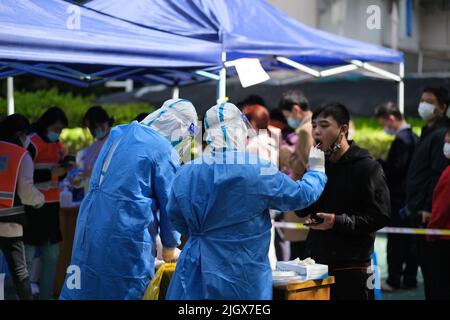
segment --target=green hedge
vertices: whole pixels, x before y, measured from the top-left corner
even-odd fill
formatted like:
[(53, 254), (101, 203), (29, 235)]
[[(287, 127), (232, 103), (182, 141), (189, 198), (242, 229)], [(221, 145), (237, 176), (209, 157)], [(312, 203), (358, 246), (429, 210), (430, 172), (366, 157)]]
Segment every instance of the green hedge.
[[(48, 90), (41, 90), (33, 92), (14, 92), (15, 108), (15, 112), (23, 114), (32, 122), (36, 121), (43, 112), (50, 106), (55, 105), (61, 107), (65, 112), (68, 118), (70, 128), (80, 127), (82, 118), (92, 104), (96, 97), (92, 95), (87, 96), (75, 95), (71, 93), (61, 93), (55, 88)], [(117, 124), (121, 124), (126, 123), (134, 119), (136, 115), (142, 112), (150, 112), (154, 109), (146, 103), (134, 103), (121, 105), (113, 104), (103, 105), (109, 114), (115, 118)], [(0, 97), (0, 118), (6, 117), (7, 103), (6, 99)]]
[[(80, 128), (82, 118), (87, 110), (92, 106), (96, 96), (91, 95), (87, 96), (75, 95), (71, 93), (61, 93), (55, 88), (48, 90), (41, 90), (33, 92), (14, 92), (15, 108), (15, 112), (20, 113), (28, 118), (32, 122), (36, 121), (43, 112), (50, 106), (56, 105), (62, 108), (65, 112), (69, 121), (69, 128), (64, 130), (61, 135), (61, 141), (68, 147), (71, 154), (75, 154), (79, 150), (91, 144), (93, 140), (88, 130)], [(114, 117), (116, 124), (121, 124), (129, 122), (142, 112), (150, 112), (154, 109), (146, 103), (119, 104), (108, 104), (103, 106), (107, 111), (109, 115)], [(7, 104), (6, 99), (0, 97), (0, 119), (6, 116)]]
[[(386, 134), (376, 120), (371, 118), (354, 118), (355, 130), (354, 140), (362, 147), (368, 149), (374, 158), (386, 158), (390, 145), (395, 138)], [(88, 130), (80, 128), (73, 128), (71, 129), (65, 129), (62, 134), (61, 137), (62, 142), (67, 146), (72, 154), (74, 154), (80, 149), (87, 146), (93, 142), (92, 138), (88, 131)], [(423, 122), (418, 119), (408, 119), (408, 122), (413, 126), (413, 130), (419, 135)]]
[[(23, 114), (33, 122), (51, 105), (59, 105), (66, 113), (69, 120), (69, 129), (65, 129), (60, 138), (69, 149), (71, 154), (75, 154), (78, 150), (92, 143), (92, 137), (86, 129), (79, 128), (83, 115), (92, 104), (95, 98), (93, 95), (89, 96), (75, 96), (70, 93), (60, 93), (56, 88), (48, 90), (44, 90), (33, 92), (15, 92), (15, 106), (16, 112)], [(385, 158), (393, 138), (385, 133), (375, 118), (353, 118), (356, 129), (354, 139), (360, 146), (369, 150), (374, 157), (379, 158)], [(136, 115), (142, 112), (150, 112), (154, 109), (145, 103), (136, 103), (138, 104), (114, 105), (103, 105), (109, 114), (115, 118), (117, 124), (129, 123)], [(412, 125), (415, 132), (419, 135), (424, 122), (419, 119), (408, 119), (408, 122)], [(6, 115), (7, 103), (5, 99), (0, 96), (0, 119)]]
[(63, 130), (60, 137), (61, 142), (69, 149), (69, 154), (74, 155), (80, 150), (88, 146), (93, 143), (93, 138), (90, 133), (88, 129), (84, 128), (69, 128)]

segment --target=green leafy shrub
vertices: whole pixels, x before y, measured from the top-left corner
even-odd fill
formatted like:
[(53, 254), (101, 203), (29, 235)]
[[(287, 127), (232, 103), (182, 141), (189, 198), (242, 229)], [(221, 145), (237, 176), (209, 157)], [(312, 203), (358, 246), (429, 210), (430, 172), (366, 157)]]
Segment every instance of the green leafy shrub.
[[(41, 90), (33, 92), (14, 92), (15, 112), (27, 117), (31, 123), (36, 121), (49, 107), (54, 105), (62, 108), (66, 114), (69, 121), (69, 128), (63, 130), (61, 136), (61, 140), (68, 148), (70, 153), (74, 155), (78, 151), (83, 148), (90, 145), (94, 140), (87, 129), (80, 128), (82, 118), (87, 110), (94, 104), (95, 96), (92, 95), (88, 96), (74, 95), (71, 93), (61, 93), (55, 88), (48, 90)], [(130, 122), (141, 112), (150, 112), (154, 109), (144, 102), (142, 103), (135, 103), (119, 105), (120, 104), (107, 104), (103, 105), (110, 116), (114, 117), (116, 124), (122, 124)], [(7, 104), (6, 99), (0, 97), (0, 119), (6, 116)]]
[[(87, 110), (94, 104), (95, 96), (92, 95), (88, 96), (74, 95), (71, 93), (61, 93), (55, 88), (48, 90), (40, 90), (33, 92), (14, 92), (15, 108), (15, 112), (23, 114), (32, 122), (36, 121), (43, 112), (49, 107), (54, 105), (62, 108), (68, 117), (70, 128), (75, 128), (81, 125), (82, 118)], [(133, 103), (120, 105), (118, 104), (108, 104), (103, 106), (111, 116), (115, 118), (116, 124), (121, 124), (129, 122), (142, 112), (150, 112), (154, 109), (143, 101), (142, 103)], [(7, 103), (6, 99), (0, 97), (0, 118), (6, 117)]]
[(93, 138), (88, 129), (84, 128), (67, 128), (62, 131), (60, 138), (61, 142), (68, 148), (69, 154), (74, 155), (80, 150), (88, 146), (94, 142)]
[[(88, 130), (80, 128), (82, 117), (96, 98), (92, 95), (88, 96), (74, 95), (71, 93), (61, 93), (55, 88), (48, 90), (41, 90), (33, 92), (15, 92), (14, 95), (16, 112), (24, 115), (32, 122), (36, 121), (41, 114), (50, 106), (55, 105), (60, 106), (65, 112), (69, 120), (69, 128), (64, 130), (61, 136), (61, 140), (69, 149), (71, 154), (75, 154), (79, 150), (91, 144), (93, 140)], [(355, 132), (354, 140), (362, 147), (368, 149), (373, 156), (377, 158), (386, 158), (393, 137), (384, 133), (383, 129), (374, 117), (370, 118), (354, 118)], [(103, 105), (109, 115), (114, 117), (116, 125), (130, 122), (133, 119), (141, 112), (152, 112), (154, 109), (146, 103), (120, 104)], [(415, 133), (420, 135), (421, 128), (424, 124), (422, 120), (416, 118), (412, 118), (407, 120), (413, 127)], [(0, 97), (0, 118), (6, 117), (7, 103), (6, 99)]]

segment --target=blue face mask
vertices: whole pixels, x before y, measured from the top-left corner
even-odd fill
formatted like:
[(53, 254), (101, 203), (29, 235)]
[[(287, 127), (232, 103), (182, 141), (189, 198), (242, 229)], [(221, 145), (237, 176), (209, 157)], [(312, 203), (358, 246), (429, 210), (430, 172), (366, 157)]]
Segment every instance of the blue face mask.
[(52, 131), (48, 131), (47, 138), (48, 138), (50, 142), (54, 142), (58, 141), (60, 134)]
[(102, 128), (100, 127), (95, 130), (95, 139), (102, 139), (106, 134), (105, 130)]
[(288, 124), (291, 128), (296, 129), (299, 127), (300, 127), (300, 121), (296, 119), (291, 116), (287, 118), (287, 122)]

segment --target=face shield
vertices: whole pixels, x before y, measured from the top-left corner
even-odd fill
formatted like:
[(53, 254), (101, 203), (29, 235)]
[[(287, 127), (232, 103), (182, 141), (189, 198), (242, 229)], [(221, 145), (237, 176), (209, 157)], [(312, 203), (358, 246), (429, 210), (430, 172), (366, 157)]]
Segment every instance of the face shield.
[(171, 99), (164, 102), (163, 106), (146, 117), (141, 123), (142, 124), (148, 126), (169, 140), (172, 145), (182, 159), (186, 158), (186, 154), (190, 154), (192, 138), (198, 133), (197, 123), (198, 119), (196, 111), (193, 105), (190, 101), (183, 99)]
[(234, 104), (228, 103), (223, 103), (214, 106), (207, 111), (204, 122), (205, 124), (206, 136), (206, 140), (209, 150), (234, 150), (245, 151), (248, 138), (257, 134), (246, 117)]

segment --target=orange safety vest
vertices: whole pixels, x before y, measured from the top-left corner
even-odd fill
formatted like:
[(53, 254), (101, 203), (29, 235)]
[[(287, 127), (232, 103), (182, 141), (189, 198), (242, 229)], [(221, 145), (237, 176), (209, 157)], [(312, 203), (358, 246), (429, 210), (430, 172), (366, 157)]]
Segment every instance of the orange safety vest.
[(0, 141), (0, 217), (13, 215), (23, 213), (23, 206), (18, 207), (14, 207), (14, 202), (17, 183), (20, 165), (24, 156), (27, 152), (25, 149), (14, 144), (2, 141)]
[[(45, 142), (37, 133), (33, 133), (30, 138), (31, 142), (35, 148), (36, 152), (34, 159), (35, 169), (48, 169), (50, 170), (58, 166), (58, 163), (67, 155), (67, 151), (61, 142), (49, 143)], [(51, 181), (40, 183), (36, 183), (35, 185), (44, 195), (46, 203), (59, 202), (60, 198), (58, 178), (57, 176), (52, 176)]]

